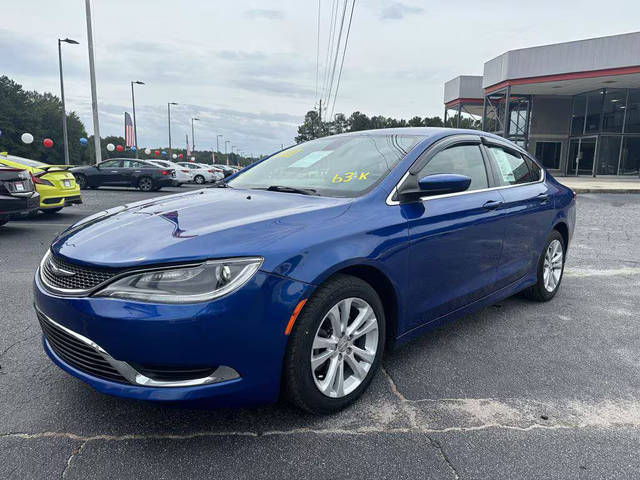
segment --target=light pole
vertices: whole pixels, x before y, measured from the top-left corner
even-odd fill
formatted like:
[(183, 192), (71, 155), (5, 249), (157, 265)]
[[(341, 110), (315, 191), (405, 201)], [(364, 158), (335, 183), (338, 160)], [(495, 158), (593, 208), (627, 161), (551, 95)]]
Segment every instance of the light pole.
[(61, 43), (76, 44), (80, 44), (77, 41), (67, 38), (63, 39), (58, 39), (59, 63), (60, 82), (61, 90), (62, 111), (63, 123), (63, 135), (64, 153), (65, 165), (69, 165), (69, 150), (68, 145), (67, 124), (65, 104), (64, 90), (63, 75), (62, 62)]
[(145, 85), (145, 83), (141, 81), (137, 80), (138, 81), (131, 81), (132, 105), (133, 114), (134, 132), (135, 153), (135, 158), (138, 158), (138, 152), (137, 131), (137, 127), (136, 114), (135, 105), (134, 88), (134, 84), (141, 85)]
[(219, 138), (224, 136), (220, 134), (216, 136), (216, 152), (217, 152), (221, 151), (219, 149)]
[(232, 143), (228, 140), (225, 140), (225, 152), (226, 164), (229, 165), (229, 158), (227, 152), (227, 144)]
[(87, 39), (91, 89), (91, 97), (94, 134), (94, 151), (96, 164), (100, 164), (102, 160), (101, 141), (99, 123), (97, 92), (95, 70), (92, 23), (91, 10), (91, 0), (85, 0), (85, 4), (87, 31)]
[(171, 138), (171, 122), (170, 109), (171, 105), (178, 105), (178, 103), (174, 102), (168, 102), (168, 131), (169, 149), (168, 158), (171, 158), (172, 151)]
[(192, 136), (192, 151), (195, 151), (195, 140), (194, 125), (194, 121), (201, 121), (199, 120), (201, 119), (193, 117), (195, 118), (191, 118)]

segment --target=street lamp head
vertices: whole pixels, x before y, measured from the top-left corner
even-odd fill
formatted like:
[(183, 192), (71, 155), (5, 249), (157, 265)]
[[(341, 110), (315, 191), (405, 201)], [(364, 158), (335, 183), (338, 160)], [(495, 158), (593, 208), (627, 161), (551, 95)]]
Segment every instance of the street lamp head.
[(178, 103), (174, 102), (168, 102), (169, 105), (178, 105)]
[(66, 38), (58, 41), (70, 44), (78, 44), (80, 43), (72, 39)]
[(192, 118), (192, 120), (196, 121), (200, 121), (200, 119), (198, 118), (194, 118), (196, 117)]
[(133, 81), (132, 83), (140, 85), (145, 85), (145, 83), (141, 81), (137, 80), (138, 81)]

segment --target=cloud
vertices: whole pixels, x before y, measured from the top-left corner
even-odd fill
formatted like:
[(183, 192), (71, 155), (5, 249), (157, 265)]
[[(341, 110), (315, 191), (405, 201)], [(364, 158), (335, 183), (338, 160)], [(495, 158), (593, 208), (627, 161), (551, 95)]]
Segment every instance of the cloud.
[(403, 19), (407, 15), (419, 14), (423, 12), (424, 8), (407, 5), (400, 2), (393, 2), (388, 5), (382, 9), (380, 16), (381, 19), (386, 20), (396, 20)]
[(280, 20), (284, 19), (285, 16), (283, 11), (279, 10), (269, 9), (250, 9), (252, 10), (247, 10), (244, 14), (245, 17), (252, 19), (259, 19)]

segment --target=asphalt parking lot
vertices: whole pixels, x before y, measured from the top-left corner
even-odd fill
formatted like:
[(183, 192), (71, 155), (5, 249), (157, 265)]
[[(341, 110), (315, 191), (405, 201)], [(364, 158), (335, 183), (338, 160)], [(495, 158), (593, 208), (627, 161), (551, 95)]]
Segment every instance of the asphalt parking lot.
[(63, 210), (61, 214), (8, 223), (0, 232), (0, 478), (210, 478), (223, 479), (296, 478), (427, 478), (450, 479), (493, 478), (638, 478), (640, 462), (640, 195), (585, 194), (578, 197), (578, 226), (570, 251), (562, 287), (555, 299), (543, 305), (514, 297), (442, 328), (386, 356), (383, 369), (374, 380), (372, 387), (354, 407), (332, 417), (311, 417), (283, 404), (240, 410), (214, 410), (165, 407), (104, 396), (54, 366), (42, 351), (40, 329), (33, 313), (31, 287), (32, 274), (53, 236), (66, 226), (100, 209), (158, 195), (124, 190), (83, 191), (84, 204)]

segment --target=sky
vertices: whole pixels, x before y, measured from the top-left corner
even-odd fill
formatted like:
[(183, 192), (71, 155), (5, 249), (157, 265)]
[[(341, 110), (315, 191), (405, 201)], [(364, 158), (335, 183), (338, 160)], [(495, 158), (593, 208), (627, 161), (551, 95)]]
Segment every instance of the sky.
[[(93, 0), (95, 58), (101, 135), (123, 135), (123, 113), (131, 110), (131, 80), (143, 80), (147, 85), (136, 86), (136, 108), (139, 147), (168, 146), (167, 102), (178, 102), (172, 109), (172, 145), (184, 148), (187, 134), (191, 135), (191, 118), (196, 118), (195, 149), (212, 149), (219, 134), (221, 152), (227, 139), (247, 155), (268, 154), (292, 143), (306, 112), (314, 108), (321, 93), (316, 94), (318, 0), (243, 1), (193, 0)], [(350, 36), (334, 111), (349, 114), (354, 111), (397, 118), (443, 115), (443, 83), (459, 74), (482, 74), (484, 62), (509, 50), (585, 38), (631, 32), (639, 30), (640, 2), (611, 0), (603, 1), (478, 1), (356, 0)], [(81, 45), (62, 45), (67, 110), (78, 112), (89, 134), (93, 134), (84, 0), (4, 0), (0, 28), (0, 75), (7, 75), (29, 90), (60, 92), (56, 38), (75, 38)], [(320, 0), (320, 87), (322, 91), (332, 0)]]

